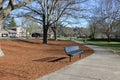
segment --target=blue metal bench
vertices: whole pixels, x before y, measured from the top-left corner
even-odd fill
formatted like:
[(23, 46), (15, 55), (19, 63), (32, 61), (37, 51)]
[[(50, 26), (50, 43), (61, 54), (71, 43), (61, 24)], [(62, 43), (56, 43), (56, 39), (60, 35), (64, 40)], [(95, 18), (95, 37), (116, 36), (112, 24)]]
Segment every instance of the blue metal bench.
[(79, 58), (81, 58), (81, 55), (84, 51), (79, 48), (79, 46), (67, 46), (66, 48), (65, 46), (65, 51), (68, 56), (69, 56), (69, 60), (71, 63), (71, 57), (72, 57), (77, 54), (79, 54)]

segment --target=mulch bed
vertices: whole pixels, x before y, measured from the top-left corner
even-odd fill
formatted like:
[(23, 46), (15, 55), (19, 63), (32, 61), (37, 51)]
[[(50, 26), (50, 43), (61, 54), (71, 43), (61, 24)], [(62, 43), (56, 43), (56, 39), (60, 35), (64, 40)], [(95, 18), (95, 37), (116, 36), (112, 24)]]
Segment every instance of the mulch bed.
[(83, 55), (82, 53), (82, 59), (92, 54), (93, 52), (93, 50), (92, 49), (80, 44), (74, 43), (76, 42), (68, 41), (58, 41), (50, 40), (49, 39), (48, 44), (42, 44), (42, 40), (36, 39), (32, 40), (1, 40), (0, 43), (2, 49), (5, 55), (6, 56), (0, 57), (0, 80), (35, 80), (35, 79), (43, 76), (60, 69), (77, 61), (80, 60), (78, 55), (76, 55), (72, 58), (72, 62), (69, 62), (69, 58), (64, 51), (64, 48), (65, 46), (76, 45), (80, 46), (81, 49), (85, 51)]

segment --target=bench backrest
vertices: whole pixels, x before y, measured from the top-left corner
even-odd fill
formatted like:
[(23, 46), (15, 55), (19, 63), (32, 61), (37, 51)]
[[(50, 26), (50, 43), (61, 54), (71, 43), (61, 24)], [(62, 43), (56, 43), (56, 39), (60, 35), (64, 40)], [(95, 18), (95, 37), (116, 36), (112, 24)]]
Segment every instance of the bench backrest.
[(72, 51), (74, 51), (80, 49), (79, 46), (69, 46), (65, 47), (65, 52), (68, 53)]

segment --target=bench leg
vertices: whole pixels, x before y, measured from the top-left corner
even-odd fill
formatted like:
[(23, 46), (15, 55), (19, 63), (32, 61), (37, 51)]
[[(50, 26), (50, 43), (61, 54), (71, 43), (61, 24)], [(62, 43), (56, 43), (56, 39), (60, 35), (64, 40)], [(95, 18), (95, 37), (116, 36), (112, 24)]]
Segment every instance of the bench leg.
[(81, 58), (81, 54), (79, 54), (79, 58)]
[(71, 57), (73, 56), (69, 56), (69, 60), (71, 63)]

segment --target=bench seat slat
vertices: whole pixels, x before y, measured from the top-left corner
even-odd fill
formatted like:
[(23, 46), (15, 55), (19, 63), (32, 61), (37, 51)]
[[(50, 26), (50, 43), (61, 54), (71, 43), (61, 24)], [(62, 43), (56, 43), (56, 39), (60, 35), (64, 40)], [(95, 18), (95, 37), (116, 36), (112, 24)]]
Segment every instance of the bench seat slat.
[(82, 54), (83, 52), (83, 50), (75, 50), (77, 51), (72, 51), (68, 53), (68, 56), (73, 56), (77, 54)]
[(71, 61), (71, 57), (77, 54), (80, 54), (81, 57), (81, 55), (84, 51), (79, 48), (79, 46), (67, 46), (66, 48), (65, 46), (65, 50), (66, 54), (70, 57), (70, 63)]
[(65, 51), (67, 52), (76, 51), (74, 50), (79, 50), (79, 47), (77, 46), (69, 46), (65, 48)]

